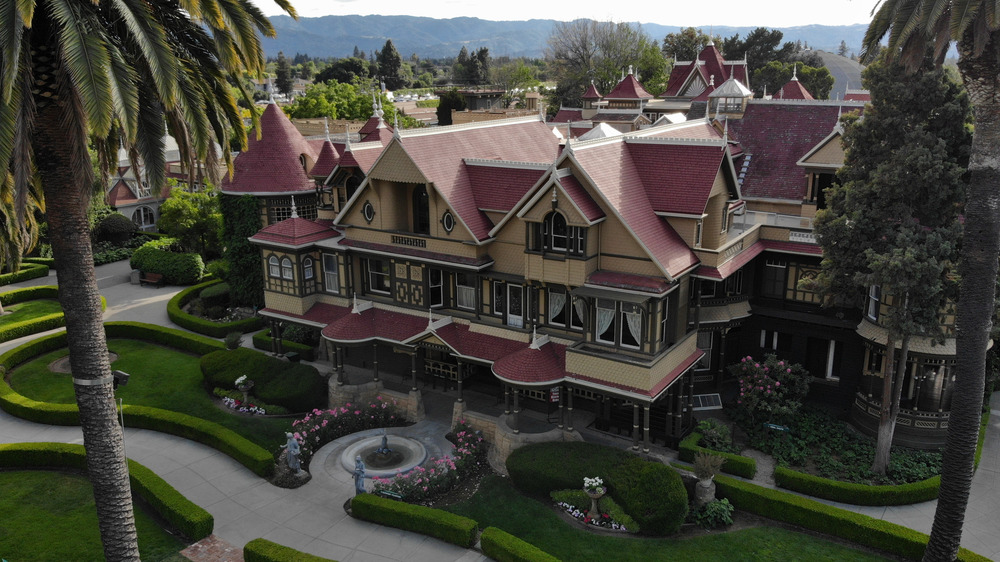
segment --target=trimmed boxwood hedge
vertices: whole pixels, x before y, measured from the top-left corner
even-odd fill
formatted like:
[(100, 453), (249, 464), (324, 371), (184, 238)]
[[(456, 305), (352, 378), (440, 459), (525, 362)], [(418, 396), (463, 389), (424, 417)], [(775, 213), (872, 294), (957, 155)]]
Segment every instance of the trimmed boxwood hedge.
[(164, 238), (157, 240), (151, 240), (135, 250), (130, 259), (130, 268), (140, 270), (144, 273), (157, 273), (163, 275), (164, 282), (174, 285), (187, 285), (198, 282), (204, 274), (204, 262), (199, 254), (174, 252), (168, 249), (177, 242), (175, 238)]
[(559, 559), (529, 543), (496, 527), (486, 527), (480, 537), (480, 541), (483, 554), (499, 562), (558, 562)]
[[(33, 334), (65, 326), (65, 318), (62, 312), (54, 313), (0, 326), (0, 342), (4, 342)], [(58, 286), (39, 286), (9, 291), (0, 295), (0, 303), (7, 305), (38, 299), (58, 299)], [(106, 299), (101, 295), (102, 310), (106, 309)]]
[(463, 547), (470, 548), (475, 544), (478, 530), (478, 523), (472, 519), (441, 510), (402, 502), (370, 494), (361, 494), (354, 497), (350, 503), (353, 516), (365, 520), (427, 535)]
[(51, 269), (55, 267), (55, 258), (33, 257), (26, 257), (22, 259), (22, 263), (39, 264), (46, 265)]
[[(766, 488), (721, 475), (715, 478), (718, 496), (729, 500), (735, 508), (844, 539), (860, 545), (884, 551), (913, 560), (921, 559), (928, 539), (927, 535), (896, 524), (825, 504), (819, 501), (778, 490)], [(963, 561), (988, 561), (989, 559), (962, 548), (957, 559)]]
[(684, 522), (688, 511), (688, 495), (680, 476), (675, 469), (659, 462), (652, 462), (636, 457), (630, 457), (611, 471), (604, 480), (608, 487), (608, 494), (619, 503), (626, 513), (640, 525), (639, 533), (644, 535), (667, 536), (676, 533)]
[(243, 558), (245, 562), (337, 562), (330, 559), (308, 554), (262, 538), (257, 538), (246, 543), (243, 548)]
[[(285, 353), (292, 352), (297, 352), (304, 361), (314, 361), (315, 357), (314, 348), (304, 344), (283, 340), (282, 347)], [(272, 342), (269, 328), (265, 328), (264, 330), (257, 332), (252, 336), (252, 340), (254, 348), (267, 352), (272, 352)]]
[[(195, 542), (212, 534), (214, 526), (214, 519), (212, 515), (186, 498), (151, 470), (133, 460), (128, 460), (131, 490), (146, 502), (150, 508), (187, 538)], [(50, 468), (55, 467), (82, 471), (86, 471), (86, 455), (83, 445), (56, 443), (15, 443), (13, 444), (0, 444), (0, 466), (7, 468)]]
[(314, 366), (291, 362), (266, 355), (258, 351), (246, 348), (240, 348), (233, 350), (222, 350), (204, 355), (199, 362), (206, 390), (210, 392), (217, 387), (225, 389), (235, 389), (235, 380), (244, 374), (255, 383), (251, 393), (265, 403), (281, 406), (293, 412), (304, 412), (326, 406), (326, 382)]
[(235, 332), (244, 333), (259, 330), (263, 325), (263, 319), (256, 317), (225, 323), (215, 322), (185, 313), (182, 308), (192, 300), (198, 297), (203, 289), (222, 282), (221, 280), (212, 280), (185, 289), (176, 294), (168, 303), (167, 308), (168, 318), (178, 325), (194, 332), (217, 338), (224, 338), (228, 333)]
[(692, 432), (689, 436), (682, 440), (679, 446), (679, 460), (693, 464), (697, 452), (705, 452), (722, 457), (726, 459), (721, 469), (722, 472), (749, 479), (753, 479), (757, 470), (756, 461), (749, 457), (707, 449), (698, 445), (703, 436), (697, 432)]
[(37, 263), (33, 263), (22, 261), (21, 269), (16, 272), (4, 274), (0, 274), (0, 286), (16, 283), (28, 280), (47, 276), (50, 269), (48, 265)]
[(905, 505), (932, 500), (938, 497), (941, 476), (935, 476), (919, 482), (897, 485), (871, 485), (843, 482), (804, 473), (780, 466), (775, 469), (774, 475), (777, 486), (815, 497), (850, 504), (872, 506)]
[[(265, 477), (270, 475), (274, 467), (273, 454), (234, 432), (215, 423), (188, 415), (155, 408), (126, 404), (123, 408), (126, 424), (132, 427), (150, 429), (184, 437), (212, 447), (230, 456), (258, 475)], [(148, 341), (201, 354), (225, 348), (221, 342), (169, 328), (134, 322), (110, 322), (105, 324), (106, 337), (121, 337)], [(0, 407), (12, 415), (35, 422), (56, 425), (79, 425), (79, 416), (76, 404), (56, 404), (36, 401), (18, 394), (5, 382), (0, 380)], [(0, 378), (16, 366), (34, 357), (66, 346), (65, 331), (40, 338), (0, 355)]]

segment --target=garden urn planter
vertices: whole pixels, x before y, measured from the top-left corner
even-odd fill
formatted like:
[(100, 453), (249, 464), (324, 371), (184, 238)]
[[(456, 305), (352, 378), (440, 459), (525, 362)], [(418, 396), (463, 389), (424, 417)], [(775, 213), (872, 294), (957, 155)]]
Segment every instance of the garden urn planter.
[(586, 493), (591, 500), (590, 516), (595, 517), (600, 515), (598, 504), (599, 500), (606, 493), (606, 489), (603, 486), (596, 489), (585, 489)]
[(716, 486), (714, 482), (714, 475), (707, 478), (700, 478), (695, 486), (695, 506), (700, 507), (715, 500)]
[(249, 404), (249, 392), (253, 387), (255, 383), (251, 380), (247, 380), (247, 381), (238, 385), (237, 388), (243, 395), (243, 405)]

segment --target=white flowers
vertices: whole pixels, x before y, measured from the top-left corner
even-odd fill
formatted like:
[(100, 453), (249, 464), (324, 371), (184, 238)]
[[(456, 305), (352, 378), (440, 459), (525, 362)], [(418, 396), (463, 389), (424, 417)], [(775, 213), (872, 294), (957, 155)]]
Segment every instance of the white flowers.
[(584, 488), (589, 491), (593, 492), (597, 492), (602, 488), (603, 484), (603, 480), (599, 477), (590, 478), (588, 477), (584, 477)]
[(235, 380), (235, 384), (237, 387), (243, 384), (247, 379), (247, 375), (243, 375), (241, 376)]

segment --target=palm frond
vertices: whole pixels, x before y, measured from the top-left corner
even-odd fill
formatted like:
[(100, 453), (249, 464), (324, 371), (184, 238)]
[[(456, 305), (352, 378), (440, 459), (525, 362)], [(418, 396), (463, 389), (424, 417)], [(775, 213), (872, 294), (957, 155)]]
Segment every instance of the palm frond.
[(93, 133), (99, 136), (107, 133), (111, 126), (113, 118), (113, 106), (108, 68), (110, 63), (104, 33), (92, 13), (83, 11), (87, 4), (64, 0), (49, 0), (53, 15), (58, 23), (60, 56), (70, 75), (87, 117), (87, 124)]
[(134, 146), (142, 160), (147, 180), (151, 188), (158, 193), (165, 182), (165, 143), (164, 139), (166, 131), (163, 115), (165, 110), (156, 97), (155, 87), (147, 81), (140, 81), (139, 88), (139, 117), (137, 125), (137, 133)]
[(135, 0), (112, 0), (116, 14), (124, 21), (130, 32), (131, 38), (142, 53), (142, 63), (149, 66), (151, 78), (155, 81), (161, 100), (166, 105), (172, 104), (176, 95), (177, 59), (168, 42), (165, 30), (150, 9), (149, 4)]
[(970, 28), (980, 8), (980, 0), (953, 0), (951, 9), (951, 13), (949, 29), (952, 40), (959, 40), (967, 29)]
[[(254, 69), (264, 66), (263, 53), (255, 22), (251, 19), (238, 0), (217, 0), (227, 25), (226, 29), (213, 29), (213, 35), (224, 33), (228, 34), (243, 56), (247, 68)], [(265, 29), (260, 31), (265, 33), (269, 30)], [(227, 68), (236, 68), (228, 64)], [(270, 33), (274, 33), (271, 27)]]
[(860, 58), (864, 62), (871, 62), (874, 58), (875, 54), (880, 50), (881, 41), (890, 30), (893, 18), (893, 13), (895, 8), (895, 4), (891, 2), (882, 2), (877, 10), (872, 15), (873, 18), (866, 31), (863, 41), (863, 45)]
[(288, 0), (275, 0), (275, 3), (292, 18), (297, 20), (298, 18), (297, 12)]
[[(34, 81), (29, 60), (30, 54), (29, 50), (23, 49), (21, 56), (22, 71), (18, 76), (16, 91), (12, 92), (10, 109), (14, 114), (14, 129), (9, 157), (14, 185), (15, 201), (15, 208), (19, 210), (26, 208), (27, 194), (30, 190), (30, 186), (34, 173), (32, 141), (35, 119), (35, 107), (32, 91)], [(4, 138), (7, 139), (7, 132), (3, 131)]]
[(196, 158), (192, 151), (190, 134), (182, 113), (177, 107), (166, 111), (164, 115), (167, 129), (177, 143), (183, 169), (189, 174), (189, 184), (193, 186), (193, 168), (197, 167), (195, 160)]
[(113, 47), (110, 51), (110, 73), (112, 92), (118, 120), (124, 131), (124, 136), (131, 141), (135, 139), (137, 124), (137, 115), (139, 108), (137, 81), (137, 75), (134, 69), (127, 64), (120, 50)]
[(15, 82), (15, 77), (18, 71), (25, 23), (20, 10), (16, 9), (14, 2), (0, 2), (0, 53), (2, 57), (0, 61), (0, 103), (5, 104), (9, 102)]

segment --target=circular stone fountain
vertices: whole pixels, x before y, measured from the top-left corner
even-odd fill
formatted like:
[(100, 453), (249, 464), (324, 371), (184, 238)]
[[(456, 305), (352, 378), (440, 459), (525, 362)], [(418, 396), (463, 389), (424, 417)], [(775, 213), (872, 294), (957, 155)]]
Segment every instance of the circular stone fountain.
[(376, 435), (361, 439), (347, 446), (341, 454), (341, 464), (346, 471), (353, 473), (355, 469), (355, 458), (360, 455), (365, 464), (365, 472), (367, 477), (385, 477), (407, 472), (424, 462), (428, 456), (425, 446), (418, 441), (407, 437), (396, 435), (388, 436), (388, 452), (380, 451), (382, 447), (382, 435)]

